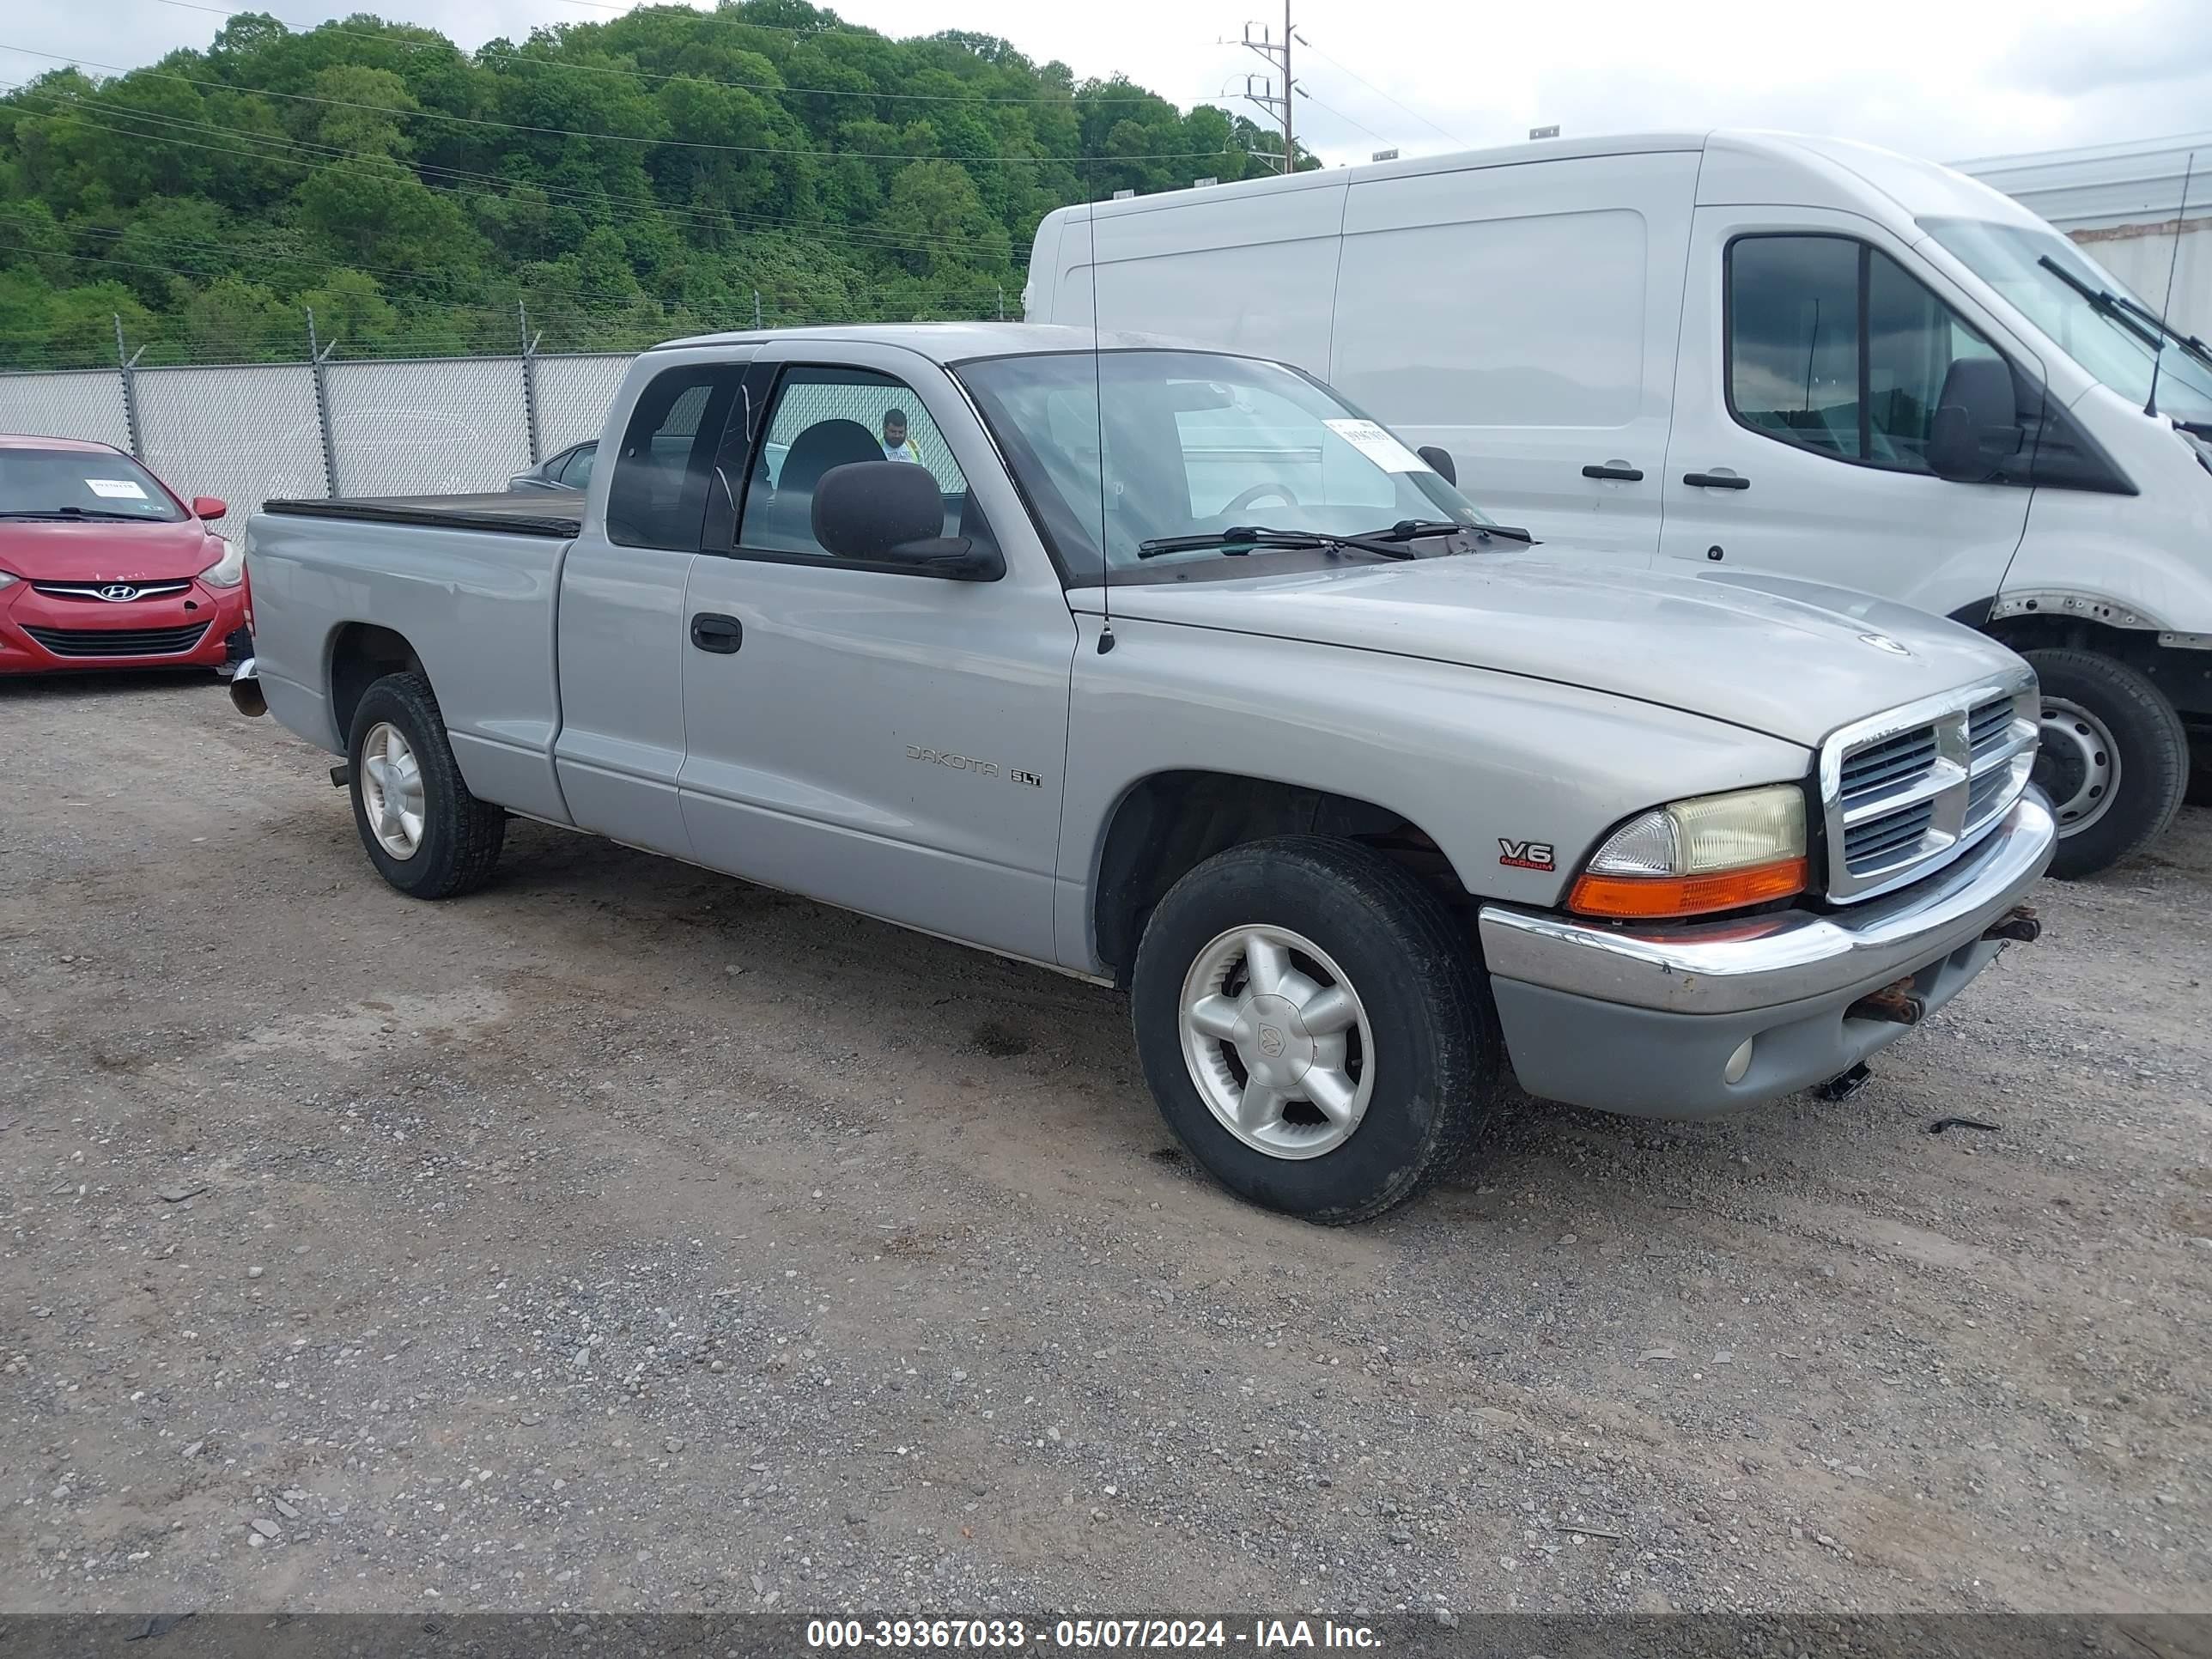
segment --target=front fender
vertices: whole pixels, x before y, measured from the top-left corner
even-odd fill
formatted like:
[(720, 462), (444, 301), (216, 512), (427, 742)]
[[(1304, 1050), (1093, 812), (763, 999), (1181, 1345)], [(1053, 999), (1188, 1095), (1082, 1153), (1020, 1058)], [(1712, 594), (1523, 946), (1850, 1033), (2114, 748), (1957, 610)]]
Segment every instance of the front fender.
[[(1115, 808), (1144, 778), (1169, 770), (1228, 773), (1346, 796), (1401, 817), (1437, 844), (1465, 890), (1479, 897), (1553, 908), (1595, 843), (1626, 816), (1669, 799), (1808, 776), (1812, 756), (1804, 747), (1705, 717), (1555, 682), (1370, 651), (1134, 619), (1115, 623), (1115, 649), (1097, 653), (1098, 618), (1084, 615), (1073, 670), (1055, 944), (1064, 966), (1099, 969), (1091, 902)], [(1552, 848), (1550, 869), (1510, 860), (1527, 842)]]

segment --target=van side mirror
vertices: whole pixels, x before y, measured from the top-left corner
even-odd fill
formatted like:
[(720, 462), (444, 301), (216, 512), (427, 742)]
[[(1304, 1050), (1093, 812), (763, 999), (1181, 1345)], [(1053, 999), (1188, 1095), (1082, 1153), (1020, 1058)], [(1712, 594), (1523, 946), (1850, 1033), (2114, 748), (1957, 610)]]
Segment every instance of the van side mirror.
[(1933, 416), (1924, 456), (1931, 471), (1947, 481), (1986, 482), (1996, 474), (2006, 458), (2017, 452), (2025, 436), (2018, 421), (2012, 370), (2004, 361), (1989, 358), (1960, 358), (1950, 364)]
[(191, 510), (193, 517), (205, 520), (215, 520), (224, 517), (228, 510), (224, 500), (210, 496), (198, 496), (191, 501)]
[(1450, 453), (1441, 447), (1431, 445), (1420, 447), (1417, 452), (1420, 459), (1449, 483), (1456, 484), (1455, 465)]
[(980, 545), (969, 537), (945, 537), (945, 503), (936, 479), (926, 467), (909, 462), (866, 461), (828, 468), (816, 483), (810, 508), (814, 540), (836, 556), (902, 567), (917, 574), (966, 581), (994, 580), (1006, 574), (1003, 555), (994, 545)]

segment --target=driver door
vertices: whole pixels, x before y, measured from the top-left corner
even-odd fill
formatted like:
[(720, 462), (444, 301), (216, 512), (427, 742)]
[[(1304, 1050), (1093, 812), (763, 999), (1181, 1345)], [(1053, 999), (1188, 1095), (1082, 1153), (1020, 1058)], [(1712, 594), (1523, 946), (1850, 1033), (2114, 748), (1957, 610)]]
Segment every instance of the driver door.
[[(1075, 626), (1055, 572), (978, 420), (944, 368), (901, 348), (794, 340), (763, 349), (722, 452), (725, 477), (744, 479), (736, 527), (714, 519), (686, 586), (683, 683), (686, 752), (678, 788), (685, 824), (700, 861), (770, 885), (1036, 960), (1054, 960), (1053, 899)], [(823, 473), (839, 464), (882, 459), (880, 425), (890, 410), (905, 413), (909, 436), (945, 498), (945, 534), (998, 540), (1007, 568), (998, 580), (965, 581), (839, 562), (813, 538), (811, 496)]]

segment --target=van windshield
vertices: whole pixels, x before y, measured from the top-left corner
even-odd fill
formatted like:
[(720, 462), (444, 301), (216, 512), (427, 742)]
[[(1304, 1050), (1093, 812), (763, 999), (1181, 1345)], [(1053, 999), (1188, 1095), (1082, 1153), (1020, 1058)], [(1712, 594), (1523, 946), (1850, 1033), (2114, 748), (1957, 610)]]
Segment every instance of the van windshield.
[(957, 371), (990, 423), (1015, 474), (1073, 574), (1133, 568), (1141, 558), (1167, 564), (1248, 556), (1243, 547), (1208, 546), (1163, 551), (1158, 544), (1250, 526), (1327, 536), (1377, 532), (1407, 520), (1480, 526), (1490, 523), (1457, 490), (1395, 438), (1316, 383), (1279, 363), (1206, 353), (1141, 349), (1012, 356), (970, 362)]
[[(2000, 294), (2098, 380), (2140, 408), (2148, 400), (2160, 329), (2154, 311), (2056, 230), (1972, 220), (1930, 218), (1919, 222), (1932, 238)], [(2177, 339), (2167, 339), (2158, 374), (2157, 410), (2180, 423), (2212, 425), (2212, 368)], [(2113, 295), (2115, 305), (2100, 304), (2100, 294)]]

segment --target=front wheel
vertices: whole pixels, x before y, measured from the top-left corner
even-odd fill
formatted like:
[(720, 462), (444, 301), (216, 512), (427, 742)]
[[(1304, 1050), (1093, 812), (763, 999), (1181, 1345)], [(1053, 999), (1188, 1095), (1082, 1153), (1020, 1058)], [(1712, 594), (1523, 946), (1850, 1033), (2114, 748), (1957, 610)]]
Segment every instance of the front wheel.
[(370, 860), (390, 884), (411, 896), (437, 900), (471, 891), (489, 878), (503, 842), (505, 817), (501, 810), (471, 795), (462, 779), (430, 684), (419, 674), (401, 673), (379, 679), (364, 692), (354, 714), (349, 752), (351, 799), (358, 832)]
[(1356, 842), (1287, 836), (1234, 848), (1196, 866), (1170, 890), (1148, 921), (1132, 975), (1133, 1021), (1146, 1078), (1166, 1121), (1201, 1164), (1230, 1189), (1254, 1202), (1316, 1222), (1342, 1224), (1370, 1218), (1409, 1198), (1464, 1150), (1503, 1087), (1502, 1039), (1465, 935), (1438, 896), (1398, 866)]
[(2164, 692), (2133, 666), (2091, 651), (2052, 647), (2022, 653), (2038, 674), (2042, 696), (2040, 742), (2033, 779), (2052, 800), (2060, 838), (2050, 873), (2064, 879), (2097, 874), (2136, 850), (2170, 825), (2187, 792), (2191, 761), (2186, 730)]

